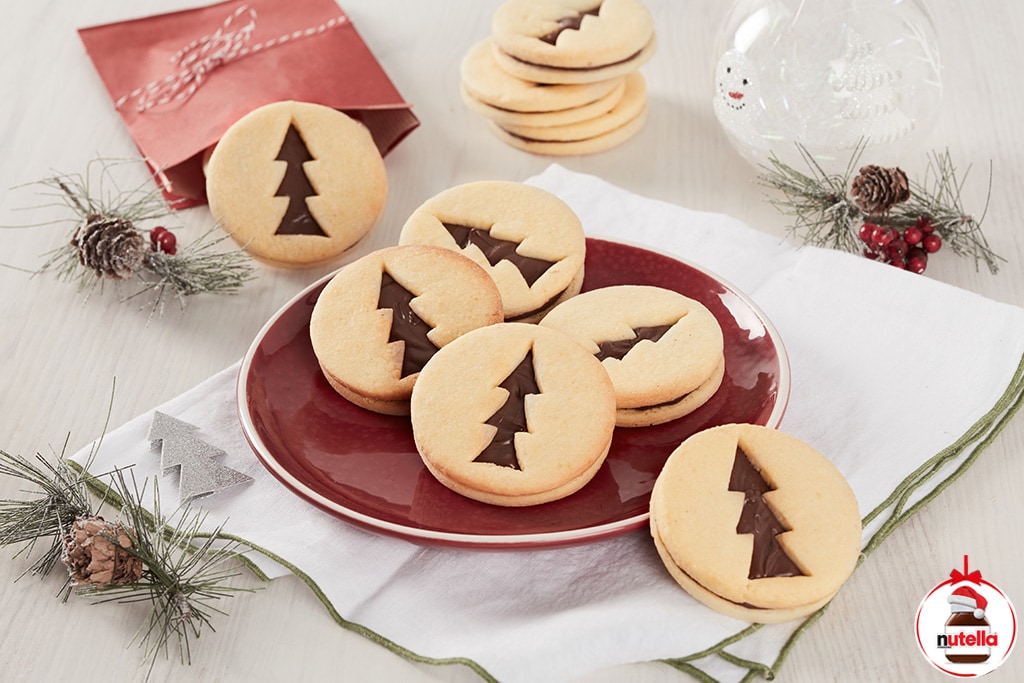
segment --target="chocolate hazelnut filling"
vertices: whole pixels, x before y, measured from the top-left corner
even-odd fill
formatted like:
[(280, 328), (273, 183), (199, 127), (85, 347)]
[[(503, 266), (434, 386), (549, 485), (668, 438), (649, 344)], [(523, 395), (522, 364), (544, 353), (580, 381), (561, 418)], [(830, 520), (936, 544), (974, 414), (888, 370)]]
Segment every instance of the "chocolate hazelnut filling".
[(527, 284), (531, 287), (548, 269), (554, 265), (552, 261), (521, 255), (517, 250), (520, 245), (516, 242), (495, 237), (486, 229), (481, 229), (453, 223), (441, 222), (460, 248), (465, 249), (471, 244), (477, 246), (490, 264), (494, 266), (502, 260), (506, 260), (513, 264), (522, 275)]
[(554, 46), (557, 42), (558, 37), (566, 30), (579, 30), (585, 15), (598, 16), (601, 5), (601, 2), (597, 6), (574, 15), (561, 18), (557, 20), (558, 28), (551, 32), (543, 36), (539, 36), (539, 40)]
[(411, 309), (411, 301), (417, 297), (407, 290), (384, 270), (381, 276), (381, 283), (377, 309), (392, 309), (392, 319), (389, 342), (402, 341), (404, 345), (403, 361), (401, 374), (403, 378), (420, 371), (438, 349), (427, 336), (432, 328)]
[(525, 395), (541, 393), (534, 372), (532, 348), (517, 366), (499, 386), (510, 393), (505, 402), (485, 423), (498, 429), (491, 441), (473, 461), (489, 463), (517, 470), (521, 469), (517, 457), (514, 438), (516, 433), (529, 431), (526, 417), (525, 404)]
[(623, 59), (599, 65), (582, 67), (569, 67), (561, 66), (555, 67), (550, 65), (533, 62), (523, 59), (505, 52), (508, 57), (516, 61), (532, 67), (537, 67), (554, 71), (575, 71), (582, 72), (599, 70), (629, 62), (637, 57), (641, 54), (642, 50), (638, 51)]

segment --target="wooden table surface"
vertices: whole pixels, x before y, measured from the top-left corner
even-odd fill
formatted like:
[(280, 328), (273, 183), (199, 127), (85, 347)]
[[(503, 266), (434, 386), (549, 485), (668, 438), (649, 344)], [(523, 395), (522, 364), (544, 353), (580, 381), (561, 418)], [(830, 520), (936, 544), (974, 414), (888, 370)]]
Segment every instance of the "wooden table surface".
[[(649, 0), (659, 35), (658, 53), (642, 71), (648, 79), (651, 110), (645, 130), (628, 144), (603, 154), (554, 160), (517, 151), (498, 141), (458, 98), (458, 66), (464, 52), (487, 33), (498, 0), (345, 0), (343, 7), (423, 124), (386, 159), (390, 191), (381, 225), (356, 254), (394, 243), (403, 220), (422, 200), (445, 188), (476, 179), (524, 180), (555, 161), (642, 194), (696, 209), (728, 213), (767, 233), (785, 236), (787, 223), (765, 200), (754, 170), (730, 147), (711, 111), (714, 35), (728, 4), (721, 0)], [(112, 291), (86, 298), (56, 279), (0, 267), (0, 389), (0, 449), (24, 455), (76, 450), (101, 434), (116, 377), (110, 423), (113, 428), (179, 394), (240, 358), (262, 324), (295, 293), (334, 266), (287, 272), (260, 266), (257, 277), (237, 298), (196, 297), (183, 315), (172, 307), (159, 320), (116, 300)], [(1018, 415), (965, 475), (894, 534), (854, 575), (826, 615), (800, 641), (777, 679), (789, 683), (832, 681), (939, 681), (947, 678), (923, 661), (914, 639), (913, 619), (920, 599), (965, 555), (1020, 605), (1024, 605), (1024, 502), (1024, 418)], [(138, 154), (74, 34), (77, 28), (193, 5), (179, 0), (139, 4), (130, 0), (35, 1), (6, 5), (0, 28), (0, 225), (22, 225), (38, 217), (19, 210), (39, 202), (31, 189), (9, 189), (58, 172), (79, 172), (94, 157), (130, 158)], [(1024, 2), (933, 0), (930, 4), (943, 49), (945, 97), (935, 128), (923, 142), (923, 150), (948, 148), (956, 162), (975, 165), (964, 193), (968, 209), (984, 204), (987, 165), (993, 164), (992, 201), (983, 227), (994, 250), (1008, 260), (996, 276), (944, 251), (932, 260), (926, 276), (1011, 304), (1024, 305), (1024, 230), (1024, 146), (1022, 70), (1016, 28), (1024, 24)], [(150, 680), (257, 681), (298, 680), (477, 681), (468, 668), (417, 665), (336, 626), (304, 584), (288, 576), (230, 601), (228, 616), (194, 645), (192, 668), (158, 660)], [(18, 577), (28, 563), (3, 549), (0, 564), (0, 681), (142, 680), (140, 651), (128, 645), (144, 608), (57, 601), (60, 578)], [(32, 270), (68, 236), (64, 226), (0, 231), (0, 262)], [(660, 664), (645, 664), (581, 675), (579, 681), (684, 681), (688, 677)], [(182, 212), (180, 240), (192, 240), (213, 224), (206, 208)], [(988, 681), (1024, 681), (1024, 653), (1016, 652)], [(1, 479), (0, 497), (16, 497), (18, 482)], [(903, 164), (911, 177), (924, 172), (924, 156)]]

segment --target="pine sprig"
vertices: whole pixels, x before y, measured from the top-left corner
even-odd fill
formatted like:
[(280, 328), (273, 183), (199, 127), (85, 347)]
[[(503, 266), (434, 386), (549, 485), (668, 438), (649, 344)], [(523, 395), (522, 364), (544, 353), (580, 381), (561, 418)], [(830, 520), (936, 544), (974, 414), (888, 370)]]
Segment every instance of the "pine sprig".
[[(14, 557), (31, 554), (39, 541), (48, 544), (25, 572), (46, 575), (63, 561), (69, 568), (60, 595), (64, 602), (74, 593), (97, 602), (149, 603), (152, 610), (133, 638), (143, 650), (143, 663), (150, 673), (158, 656), (176, 649), (180, 662), (191, 665), (192, 642), (206, 629), (213, 631), (212, 617), (227, 613), (217, 605), (238, 592), (251, 592), (255, 589), (230, 586), (228, 582), (240, 573), (229, 568), (227, 563), (244, 552), (240, 542), (225, 537), (222, 524), (211, 532), (202, 531), (207, 515), (186, 503), (168, 518), (162, 513), (157, 485), (154, 479), (152, 508), (143, 503), (145, 488), (139, 489), (133, 477), (121, 469), (96, 477), (61, 457), (54, 464), (39, 454), (36, 462), (0, 450), (0, 474), (12, 477), (34, 487), (25, 500), (0, 500), (0, 546), (22, 545)], [(125, 583), (84, 583), (72, 568), (69, 558), (74, 542), (73, 526), (78, 520), (99, 520), (99, 508), (104, 505), (120, 510), (120, 520), (114, 527), (128, 539), (127, 544), (107, 530), (95, 534), (140, 561), (142, 570)], [(94, 508), (91, 493), (103, 494), (99, 504)]]
[(961, 196), (967, 173), (960, 177), (948, 151), (930, 154), (924, 181), (909, 181), (910, 197), (904, 201), (894, 204), (883, 216), (867, 215), (850, 196), (851, 183), (866, 145), (862, 142), (854, 150), (844, 172), (840, 174), (828, 174), (804, 147), (798, 145), (798, 150), (807, 167), (804, 171), (794, 168), (772, 155), (759, 173), (758, 180), (761, 185), (776, 192), (779, 196), (768, 196), (768, 202), (791, 220), (787, 233), (808, 245), (832, 248), (855, 253), (861, 252), (864, 245), (857, 232), (864, 223), (871, 222), (901, 230), (926, 220), (955, 254), (973, 258), (977, 268), (983, 262), (993, 274), (998, 272), (999, 262), (1004, 260), (992, 251), (981, 229), (991, 195), (991, 169), (985, 206), (980, 216), (974, 216), (964, 209)]
[[(71, 222), (73, 229), (70, 240), (43, 255), (43, 263), (33, 274), (53, 273), (57, 279), (74, 284), (81, 290), (91, 293), (97, 289), (102, 292), (109, 280), (119, 287), (124, 282), (131, 282), (135, 291), (121, 297), (124, 301), (148, 295), (151, 313), (162, 313), (167, 297), (174, 296), (183, 310), (188, 296), (204, 293), (235, 295), (245, 283), (255, 277), (251, 260), (244, 248), (222, 251), (216, 248), (228, 235), (215, 236), (216, 228), (209, 230), (196, 241), (177, 250), (158, 248), (155, 238), (158, 231), (168, 232), (162, 225), (147, 230), (142, 224), (165, 219), (173, 213), (176, 204), (167, 202), (148, 177), (139, 185), (125, 189), (120, 186), (113, 171), (120, 165), (132, 161), (96, 159), (90, 162), (84, 174), (55, 174), (31, 184), (43, 188), (39, 194), (50, 199), (37, 208), (60, 208), (69, 212), (71, 217), (26, 227)], [(94, 226), (108, 226), (115, 221), (118, 225), (107, 229), (149, 236), (154, 248), (132, 262), (135, 267), (127, 278), (100, 268), (108, 259), (119, 256), (113, 237), (105, 244), (97, 245), (85, 237)]]
[(911, 182), (911, 198), (905, 204), (897, 205), (891, 215), (894, 221), (908, 225), (913, 223), (918, 216), (927, 216), (955, 254), (973, 258), (976, 263), (984, 262), (993, 274), (998, 272), (998, 261), (1006, 261), (992, 251), (981, 229), (981, 225), (988, 211), (992, 188), (992, 171), (990, 166), (985, 203), (980, 216), (976, 217), (964, 210), (962, 199), (962, 189), (970, 171), (969, 167), (960, 179), (947, 149), (942, 153), (932, 152), (924, 179), (921, 183)]
[(159, 654), (168, 655), (172, 645), (176, 645), (180, 662), (191, 664), (191, 641), (200, 636), (204, 628), (214, 630), (211, 621), (214, 614), (226, 615), (214, 604), (239, 592), (251, 592), (251, 589), (230, 586), (225, 583), (239, 574), (224, 567), (226, 563), (240, 553), (240, 545), (234, 541), (223, 543), (222, 526), (207, 534), (201, 530), (207, 515), (186, 504), (173, 515), (174, 524), (161, 511), (158, 487), (154, 482), (152, 511), (147, 510), (142, 501), (144, 490), (139, 489), (133, 477), (126, 477), (123, 471), (117, 470), (112, 479), (113, 492), (120, 498), (125, 525), (130, 528), (132, 547), (128, 549), (145, 566), (139, 581), (121, 585), (89, 586), (78, 591), (98, 603), (107, 602), (129, 603), (148, 602), (153, 606), (145, 623), (135, 635), (151, 670)]
[(856, 237), (848, 226), (862, 213), (847, 196), (852, 173), (863, 149), (861, 144), (854, 152), (844, 174), (828, 174), (804, 147), (798, 145), (798, 150), (808, 168), (808, 175), (784, 163), (773, 155), (769, 159), (769, 166), (762, 166), (763, 172), (759, 177), (760, 183), (782, 193), (782, 199), (769, 199), (770, 203), (783, 214), (791, 217), (793, 222), (789, 229), (790, 234), (798, 236), (810, 244), (849, 251), (856, 251)]
[(15, 557), (32, 554), (37, 542), (44, 541), (49, 544), (24, 573), (47, 575), (60, 561), (64, 545), (64, 536), (69, 526), (76, 518), (91, 516), (92, 509), (86, 477), (66, 464), (62, 457), (54, 464), (38, 453), (34, 461), (0, 450), (0, 475), (13, 477), (33, 486), (35, 490), (23, 492), (33, 496), (22, 500), (0, 499), (0, 546), (23, 546), (15, 553)]

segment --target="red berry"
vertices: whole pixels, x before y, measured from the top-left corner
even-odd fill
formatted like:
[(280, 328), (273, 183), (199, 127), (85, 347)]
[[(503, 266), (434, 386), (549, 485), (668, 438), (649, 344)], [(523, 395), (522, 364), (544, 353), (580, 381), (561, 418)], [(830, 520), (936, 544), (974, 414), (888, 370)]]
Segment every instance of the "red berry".
[(942, 242), (941, 236), (935, 233), (931, 233), (924, 238), (922, 243), (925, 250), (929, 253), (935, 253), (941, 248)]
[(890, 259), (897, 260), (901, 259), (906, 255), (908, 248), (908, 243), (902, 238), (898, 237), (888, 245), (887, 250)]
[(870, 244), (873, 240), (873, 235), (878, 226), (870, 222), (866, 222), (861, 225), (858, 232), (860, 239), (864, 242)]
[(888, 264), (899, 269), (906, 269), (906, 261), (903, 259), (896, 259), (898, 260), (889, 261)]
[(150, 237), (154, 251), (161, 251), (169, 255), (174, 255), (176, 252), (176, 238), (174, 234), (162, 226), (154, 227), (150, 232)]
[(907, 259), (907, 268), (913, 272), (920, 274), (926, 269), (928, 258), (927, 253), (921, 247), (915, 247), (908, 252)]
[(908, 245), (913, 246), (918, 244), (922, 239), (924, 235), (924, 231), (920, 228), (916, 226), (912, 226), (905, 229), (903, 234), (903, 238)]
[(877, 260), (879, 256), (877, 252), (870, 248), (865, 247), (862, 251), (862, 255), (866, 258), (873, 260)]
[(873, 239), (874, 243), (880, 246), (886, 246), (892, 242), (896, 238), (898, 234), (896, 230), (890, 227), (882, 227), (878, 226), (873, 233)]
[(922, 216), (917, 219), (915, 226), (925, 234), (929, 234), (933, 232), (935, 228), (928, 217)]

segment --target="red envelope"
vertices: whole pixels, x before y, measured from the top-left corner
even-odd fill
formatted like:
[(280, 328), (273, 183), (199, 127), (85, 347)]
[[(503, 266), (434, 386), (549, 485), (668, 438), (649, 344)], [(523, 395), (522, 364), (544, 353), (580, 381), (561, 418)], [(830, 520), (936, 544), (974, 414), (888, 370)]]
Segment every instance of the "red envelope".
[(236, 120), (257, 107), (281, 100), (299, 100), (333, 107), (366, 124), (383, 156), (420, 123), (356, 31), (349, 17), (331, 0), (231, 0), (206, 7), (81, 29), (79, 35), (116, 108), (167, 197), (178, 208), (205, 203), (205, 182), (202, 169), (203, 155)]

